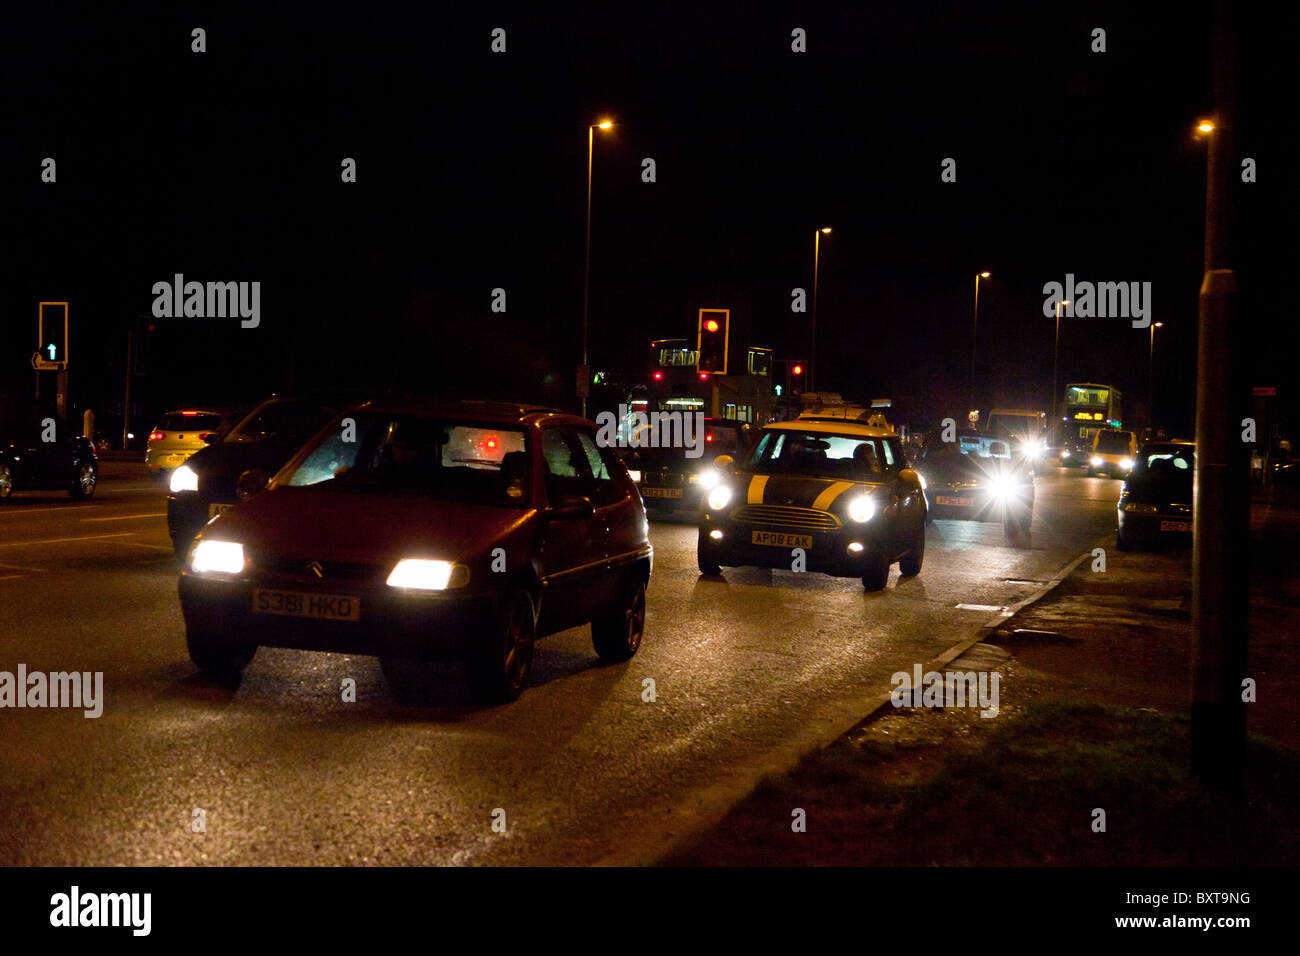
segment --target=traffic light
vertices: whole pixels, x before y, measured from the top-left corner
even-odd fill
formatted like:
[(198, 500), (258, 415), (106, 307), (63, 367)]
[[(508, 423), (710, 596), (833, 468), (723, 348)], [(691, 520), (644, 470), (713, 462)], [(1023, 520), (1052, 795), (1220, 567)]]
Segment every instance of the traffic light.
[(787, 360), (786, 365), (786, 387), (789, 392), (800, 392), (804, 390), (805, 374), (805, 363), (800, 360)]
[(729, 341), (729, 310), (701, 309), (699, 313), (699, 330), (697, 346), (698, 353), (697, 370), (701, 373), (727, 374), (727, 357)]
[(67, 363), (67, 312), (68, 304), (64, 302), (40, 302), (39, 307), (39, 349), (41, 360), (48, 362)]

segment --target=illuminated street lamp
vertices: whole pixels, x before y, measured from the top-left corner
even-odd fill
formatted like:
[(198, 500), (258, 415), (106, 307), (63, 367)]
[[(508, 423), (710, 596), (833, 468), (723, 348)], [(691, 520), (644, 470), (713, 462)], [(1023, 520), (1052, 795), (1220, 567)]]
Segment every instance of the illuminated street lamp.
[(1149, 362), (1148, 387), (1148, 401), (1147, 405), (1148, 413), (1148, 425), (1153, 427), (1155, 418), (1154, 414), (1153, 399), (1153, 367), (1154, 345), (1154, 337), (1156, 329), (1163, 326), (1163, 322), (1155, 322), (1150, 325)]
[(816, 337), (818, 291), (819, 253), (820, 236), (824, 234), (830, 234), (832, 230), (828, 225), (815, 231), (814, 266), (814, 278), (811, 325), (811, 345), (807, 384), (807, 390), (812, 391), (815, 387)]
[[(591, 202), (592, 178), (592, 162), (594, 147), (594, 129), (609, 130), (614, 125), (612, 121), (605, 119), (589, 126), (587, 176), (586, 219), (586, 231), (584, 267), (583, 305), (582, 328), (582, 365), (585, 370), (588, 365), (588, 331), (590, 252)], [(581, 399), (581, 414), (585, 419), (587, 411), (587, 399), (585, 393)], [(590, 386), (584, 383), (584, 391)]]
[(986, 271), (975, 275), (975, 296), (974, 319), (972, 338), (972, 358), (970, 384), (970, 410), (975, 411), (975, 383), (976, 361), (976, 347), (978, 319), (979, 279), (990, 277), (990, 272)]

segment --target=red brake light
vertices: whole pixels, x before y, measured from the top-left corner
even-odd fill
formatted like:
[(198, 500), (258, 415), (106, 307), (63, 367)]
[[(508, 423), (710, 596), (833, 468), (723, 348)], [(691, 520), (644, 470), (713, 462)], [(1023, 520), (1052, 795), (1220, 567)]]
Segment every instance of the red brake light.
[(706, 442), (712, 442), (714, 439), (714, 435), (711, 433), (706, 433), (705, 438)]
[(159, 441), (165, 439), (165, 433), (157, 429), (151, 431), (148, 437), (148, 441)]
[(709, 377), (709, 373), (705, 372), (699, 372), (699, 381), (707, 381)]
[(180, 413), (184, 416), (195, 416), (199, 414), (197, 411), (183, 411)]
[(653, 380), (658, 381), (663, 380), (663, 373), (660, 371), (655, 371), (652, 376)]

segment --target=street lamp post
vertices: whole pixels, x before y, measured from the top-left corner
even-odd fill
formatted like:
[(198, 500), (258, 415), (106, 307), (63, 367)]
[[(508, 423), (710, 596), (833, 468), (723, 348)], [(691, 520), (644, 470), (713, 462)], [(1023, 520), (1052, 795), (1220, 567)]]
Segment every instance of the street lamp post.
[[(584, 263), (583, 307), (582, 324), (582, 367), (584, 371), (588, 366), (588, 332), (590, 253), (591, 217), (592, 167), (594, 145), (594, 131), (597, 127), (607, 131), (614, 125), (610, 120), (605, 120), (589, 126), (587, 173), (586, 212), (586, 229)], [(581, 414), (585, 419), (587, 412), (587, 397), (585, 393), (590, 383), (584, 383), (584, 393), (581, 397)]]
[(1052, 428), (1055, 433), (1060, 427), (1058, 416), (1058, 370), (1059, 348), (1059, 326), (1061, 314), (1061, 306), (1070, 304), (1068, 300), (1063, 300), (1058, 302), (1056, 310), (1052, 398), (1051, 406), (1052, 410)]
[(1153, 371), (1154, 339), (1155, 329), (1163, 326), (1163, 322), (1155, 322), (1150, 325), (1149, 363), (1148, 374), (1148, 400), (1147, 404), (1148, 418), (1148, 426), (1153, 429), (1155, 420), (1153, 402)]
[(814, 276), (811, 323), (811, 343), (807, 384), (807, 390), (812, 392), (815, 388), (816, 336), (819, 262), (819, 253), (820, 235), (832, 233), (831, 227), (823, 227), (815, 231), (814, 264)]
[(976, 362), (976, 348), (978, 321), (979, 278), (988, 278), (991, 274), (986, 271), (975, 275), (975, 294), (974, 319), (972, 337), (972, 355), (970, 385), (970, 411), (975, 411), (975, 384)]

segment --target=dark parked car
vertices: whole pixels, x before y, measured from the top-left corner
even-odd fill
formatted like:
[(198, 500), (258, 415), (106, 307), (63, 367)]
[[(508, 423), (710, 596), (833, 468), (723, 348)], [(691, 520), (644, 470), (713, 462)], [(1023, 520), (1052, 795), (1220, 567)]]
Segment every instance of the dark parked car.
[(897, 560), (902, 576), (919, 575), (925, 551), (926, 500), (918, 475), (909, 468), (899, 439), (892, 429), (848, 421), (795, 421), (765, 425), (753, 452), (707, 494), (699, 522), (697, 558), (700, 573), (718, 575), (723, 566), (752, 566), (793, 569), (797, 549), (802, 552), (805, 570), (861, 579), (864, 589), (879, 590), (886, 586), (891, 565)]
[(180, 592), (190, 657), (204, 671), (228, 679), (238, 674), (261, 646), (380, 655), (386, 673), (401, 673), (401, 659), (463, 659), (470, 688), (481, 701), (502, 702), (518, 696), (528, 676), (535, 638), (591, 622), (594, 648), (604, 660), (627, 660), (641, 644), (652, 555), (644, 509), (627, 471), (610, 449), (597, 447), (595, 423), (549, 409), (487, 402), (421, 403), (369, 403), (347, 414), (356, 424), (350, 437), (339, 419), (325, 429), (277, 474), (267, 490), (223, 513), (202, 530), (181, 573)]
[(52, 414), (22, 422), (0, 426), (0, 501), (9, 498), (16, 489), (67, 490), (73, 497), (88, 498), (93, 495), (97, 484), (98, 461), (93, 442), (79, 434), (63, 419)]
[(953, 442), (934, 441), (928, 446), (916, 468), (925, 480), (932, 518), (1003, 522), (1007, 543), (1014, 547), (1030, 547), (1034, 492), (1032, 462), (1016, 455), (1007, 441), (973, 433), (956, 435)]
[(1189, 542), (1193, 531), (1193, 479), (1195, 467), (1195, 443), (1188, 441), (1159, 441), (1146, 443), (1137, 453), (1135, 464), (1125, 480), (1117, 507), (1117, 548), (1128, 551), (1139, 544), (1152, 544), (1164, 541)]
[(167, 506), (168, 529), (177, 555), (184, 558), (195, 536), (211, 518), (263, 489), (271, 477), (312, 437), (344, 410), (358, 405), (364, 396), (352, 394), (273, 396), (260, 404), (220, 439), (198, 450), (171, 473)]
[(666, 517), (678, 512), (689, 512), (691, 521), (696, 520), (705, 495), (722, 479), (723, 475), (712, 464), (719, 455), (729, 455), (733, 460), (743, 458), (748, 449), (751, 426), (746, 423), (725, 419), (705, 418), (699, 457), (689, 457), (685, 447), (635, 447), (624, 450), (622, 457), (640, 491), (648, 514), (653, 517)]

